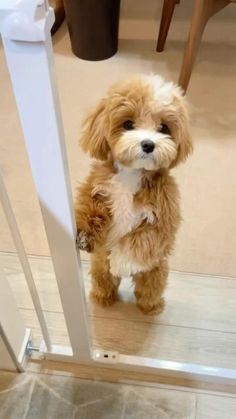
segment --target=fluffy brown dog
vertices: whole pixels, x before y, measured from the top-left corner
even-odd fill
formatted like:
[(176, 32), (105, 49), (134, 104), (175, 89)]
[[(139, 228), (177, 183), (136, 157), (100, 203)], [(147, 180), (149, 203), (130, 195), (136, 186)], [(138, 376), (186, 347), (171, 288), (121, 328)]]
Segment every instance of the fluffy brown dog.
[(78, 233), (77, 242), (79, 248), (91, 252), (92, 297), (101, 305), (110, 305), (117, 299), (120, 280), (122, 276), (132, 276), (135, 286), (135, 294), (138, 306), (145, 313), (160, 313), (164, 307), (163, 292), (166, 284), (168, 273), (167, 258), (171, 251), (180, 221), (179, 198), (178, 188), (169, 173), (171, 169), (184, 160), (192, 150), (187, 113), (181, 90), (172, 83), (167, 83), (157, 76), (140, 76), (113, 87), (86, 119), (80, 142), (83, 150), (97, 160), (93, 165), (89, 176), (79, 189), (76, 205), (76, 217)]

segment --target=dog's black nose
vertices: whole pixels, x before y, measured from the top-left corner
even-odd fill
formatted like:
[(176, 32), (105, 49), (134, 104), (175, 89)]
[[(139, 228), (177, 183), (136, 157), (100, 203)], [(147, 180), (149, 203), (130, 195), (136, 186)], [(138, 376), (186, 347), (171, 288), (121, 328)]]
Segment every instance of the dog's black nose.
[(142, 150), (146, 153), (150, 153), (154, 151), (155, 146), (154, 142), (148, 139), (144, 140), (142, 140), (141, 143)]

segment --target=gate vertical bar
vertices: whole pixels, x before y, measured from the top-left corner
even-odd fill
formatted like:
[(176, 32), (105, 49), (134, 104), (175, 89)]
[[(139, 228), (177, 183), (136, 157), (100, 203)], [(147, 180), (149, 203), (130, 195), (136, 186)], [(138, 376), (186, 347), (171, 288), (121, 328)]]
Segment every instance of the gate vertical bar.
[[(22, 363), (23, 363), (26, 348), (31, 334), (30, 330), (25, 327), (24, 323), (11, 290), (7, 279), (4, 272), (0, 265), (0, 337), (4, 342), (11, 356), (11, 358), (15, 365), (18, 370), (22, 371), (23, 369)], [(0, 367), (4, 368), (4, 364)]]
[(17, 105), (23, 131), (25, 143), (40, 204), (54, 267), (63, 309), (73, 353), (75, 360), (89, 362), (91, 358), (86, 302), (80, 262), (75, 245), (76, 230), (74, 220), (72, 199), (62, 123), (54, 73), (54, 65), (50, 29), (53, 23), (54, 17), (52, 9), (48, 7), (47, 3), (40, 0), (21, 0), (6, 2), (7, 6), (11, 5), (10, 11), (2, 20), (1, 30), (6, 57)]
[(46, 346), (48, 351), (52, 350), (51, 349), (51, 342), (45, 317), (34, 280), (30, 265), (25, 251), (23, 242), (20, 233), (8, 195), (4, 183), (2, 175), (0, 170), (0, 201), (2, 205), (12, 237), (25, 277), (38, 319), (41, 329), (44, 340)]

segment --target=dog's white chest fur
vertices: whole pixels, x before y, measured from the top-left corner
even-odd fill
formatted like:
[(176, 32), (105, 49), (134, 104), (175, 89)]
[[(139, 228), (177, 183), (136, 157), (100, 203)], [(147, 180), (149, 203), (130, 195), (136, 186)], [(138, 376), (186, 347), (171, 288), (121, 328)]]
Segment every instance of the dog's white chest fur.
[(124, 251), (118, 240), (130, 232), (140, 224), (145, 218), (149, 222), (153, 222), (153, 213), (147, 208), (134, 205), (134, 196), (139, 190), (141, 186), (141, 172), (137, 170), (133, 170), (122, 167), (116, 175), (112, 179), (110, 186), (110, 196), (111, 208), (113, 220), (107, 238), (107, 247), (111, 252), (109, 257), (111, 273), (115, 276), (129, 276), (143, 269), (139, 264), (132, 261), (132, 249)]
[(118, 240), (133, 229), (142, 219), (142, 211), (138, 210), (134, 205), (134, 196), (140, 188), (141, 184), (141, 175), (140, 171), (127, 169), (128, 168), (121, 168), (118, 173), (114, 175), (111, 182), (110, 189), (110, 193), (111, 209), (113, 221), (108, 236), (108, 246), (112, 246)]

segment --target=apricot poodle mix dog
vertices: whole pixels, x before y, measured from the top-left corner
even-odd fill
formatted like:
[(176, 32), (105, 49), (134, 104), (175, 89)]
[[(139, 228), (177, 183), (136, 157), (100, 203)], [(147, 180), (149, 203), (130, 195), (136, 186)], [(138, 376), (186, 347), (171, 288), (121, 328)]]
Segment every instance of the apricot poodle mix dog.
[(91, 252), (92, 297), (101, 305), (111, 305), (118, 297), (118, 287), (122, 276), (132, 276), (135, 286), (135, 294), (138, 306), (145, 313), (160, 313), (164, 307), (163, 291), (166, 285), (168, 273), (168, 258), (174, 243), (175, 237), (180, 221), (179, 196), (178, 189), (174, 180), (169, 173), (171, 169), (184, 160), (192, 150), (187, 113), (181, 90), (172, 83), (167, 83), (157, 76), (139, 76), (112, 87), (105, 98), (101, 100), (85, 121), (80, 143), (84, 151), (89, 153), (95, 159), (89, 176), (79, 189), (76, 205), (77, 234), (77, 244), (80, 249)]

